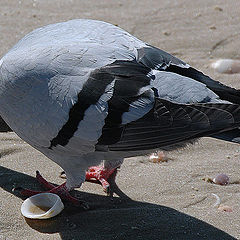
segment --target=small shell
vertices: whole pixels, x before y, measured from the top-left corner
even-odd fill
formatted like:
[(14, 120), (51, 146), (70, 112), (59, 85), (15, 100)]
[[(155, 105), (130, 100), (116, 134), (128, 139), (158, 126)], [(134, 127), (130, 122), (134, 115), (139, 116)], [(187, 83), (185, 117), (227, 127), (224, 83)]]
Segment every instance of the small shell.
[(167, 162), (167, 159), (164, 153), (165, 152), (159, 151), (161, 152), (154, 153), (149, 156), (149, 160), (154, 163), (165, 162)]
[(64, 208), (64, 206), (59, 196), (55, 194), (51, 193), (41, 193), (33, 196), (29, 198), (24, 201), (21, 207), (21, 212), (23, 216), (28, 218), (35, 219), (46, 219), (51, 218), (59, 214)]
[(216, 194), (212, 193), (212, 194), (216, 199), (216, 201), (214, 205), (212, 206), (215, 207), (219, 207), (221, 203), (221, 201), (220, 197)]
[(226, 205), (222, 205), (222, 203), (218, 208), (218, 210), (225, 212), (233, 212), (233, 211), (232, 207)]
[(225, 185), (229, 184), (229, 177), (225, 174), (219, 174), (213, 179), (213, 183), (220, 185)]
[(231, 74), (236, 73), (240, 73), (240, 60), (226, 59), (219, 59), (211, 64), (211, 67), (217, 71), (217, 72), (222, 73)]

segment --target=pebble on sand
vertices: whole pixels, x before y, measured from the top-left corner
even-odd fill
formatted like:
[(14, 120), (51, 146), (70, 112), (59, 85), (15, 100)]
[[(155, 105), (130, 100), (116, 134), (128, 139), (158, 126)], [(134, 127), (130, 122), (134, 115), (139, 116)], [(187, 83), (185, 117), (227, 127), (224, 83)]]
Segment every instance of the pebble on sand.
[(222, 205), (222, 203), (218, 208), (219, 211), (228, 212), (233, 212), (233, 211), (232, 207), (226, 205)]
[(229, 74), (240, 73), (240, 60), (226, 59), (221, 59), (214, 61), (211, 65), (211, 67), (217, 71), (217, 72), (222, 73)]
[(154, 153), (149, 156), (149, 161), (150, 161), (154, 163), (167, 162), (167, 159), (164, 153), (165, 152), (159, 151), (161, 152)]
[(219, 174), (213, 179), (213, 183), (220, 185), (225, 185), (229, 184), (229, 177), (225, 174)]

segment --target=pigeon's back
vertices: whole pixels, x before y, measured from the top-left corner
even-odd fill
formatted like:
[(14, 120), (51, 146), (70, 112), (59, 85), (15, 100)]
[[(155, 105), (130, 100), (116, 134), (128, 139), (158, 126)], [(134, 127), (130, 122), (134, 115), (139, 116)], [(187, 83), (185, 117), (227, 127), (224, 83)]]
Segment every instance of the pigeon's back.
[[(71, 20), (71, 21), (49, 25), (45, 27), (37, 29), (28, 34), (13, 47), (0, 61), (0, 102), (1, 106), (0, 110), (0, 114), (4, 119), (19, 136), (32, 145), (37, 148), (49, 148), (51, 144), (50, 140), (54, 139), (64, 124), (68, 120), (71, 107), (78, 101), (78, 96), (93, 71), (111, 63), (117, 60), (126, 60), (130, 61), (135, 59), (136, 48), (145, 44), (123, 30), (110, 24), (99, 21), (89, 20)], [(109, 85), (106, 93), (102, 95), (100, 101), (87, 112), (84, 114), (89, 114), (88, 120), (82, 121), (79, 127), (79, 133), (75, 133), (82, 136), (74, 145), (88, 146), (83, 148), (82, 152), (91, 151), (95, 150), (90, 147), (96, 143), (101, 134), (101, 129), (104, 124), (104, 120), (107, 114), (107, 101), (112, 95), (111, 85)], [(104, 83), (105, 89), (108, 84)], [(77, 146), (76, 150), (81, 151)], [(87, 127), (91, 124), (91, 128)]]

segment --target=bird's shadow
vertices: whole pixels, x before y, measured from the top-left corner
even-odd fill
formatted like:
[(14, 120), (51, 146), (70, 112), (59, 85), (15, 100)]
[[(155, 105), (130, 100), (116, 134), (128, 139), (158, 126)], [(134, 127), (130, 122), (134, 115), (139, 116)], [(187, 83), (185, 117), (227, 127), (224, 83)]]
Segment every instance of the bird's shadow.
[[(74, 192), (80, 193), (82, 198), (90, 203), (90, 210), (87, 211), (80, 208), (71, 207), (67, 205), (63, 212), (59, 215), (49, 220), (38, 220), (24, 219), (31, 228), (43, 233), (59, 233), (62, 239), (82, 239), (86, 240), (91, 239), (102, 239), (106, 240), (111, 239), (127, 240), (136, 239), (187, 239), (191, 240), (204, 239), (230, 239), (235, 239), (235, 238), (211, 225), (198, 219), (168, 207), (150, 203), (134, 201), (123, 196), (110, 198), (110, 197), (76, 191)], [(4, 167), (0, 167), (0, 187), (16, 196), (22, 198), (16, 193), (12, 192), (13, 184), (20, 185), (26, 183), (23, 187), (36, 188), (37, 182), (33, 177)]]

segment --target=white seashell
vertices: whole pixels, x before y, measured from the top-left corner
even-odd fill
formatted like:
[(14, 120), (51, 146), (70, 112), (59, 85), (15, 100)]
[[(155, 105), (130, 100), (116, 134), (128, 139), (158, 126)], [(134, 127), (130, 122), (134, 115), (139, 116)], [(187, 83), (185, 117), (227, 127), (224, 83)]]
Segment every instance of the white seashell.
[(165, 152), (160, 151), (159, 152), (151, 154), (149, 157), (149, 160), (154, 163), (167, 162), (167, 159), (164, 153)]
[(211, 67), (217, 71), (217, 72), (222, 73), (232, 74), (235, 73), (240, 73), (240, 60), (226, 59), (219, 59), (211, 64)]
[(158, 159), (158, 155), (155, 153), (154, 153), (150, 155), (149, 158), (151, 160), (153, 160)]
[(24, 217), (34, 219), (46, 219), (51, 218), (59, 214), (64, 208), (64, 206), (59, 196), (55, 194), (51, 193), (41, 193), (33, 196), (29, 198), (24, 201), (21, 207), (21, 212)]
[(212, 206), (215, 207), (219, 207), (221, 203), (221, 201), (220, 197), (216, 194), (212, 193), (212, 195), (216, 197), (216, 201), (214, 205)]

